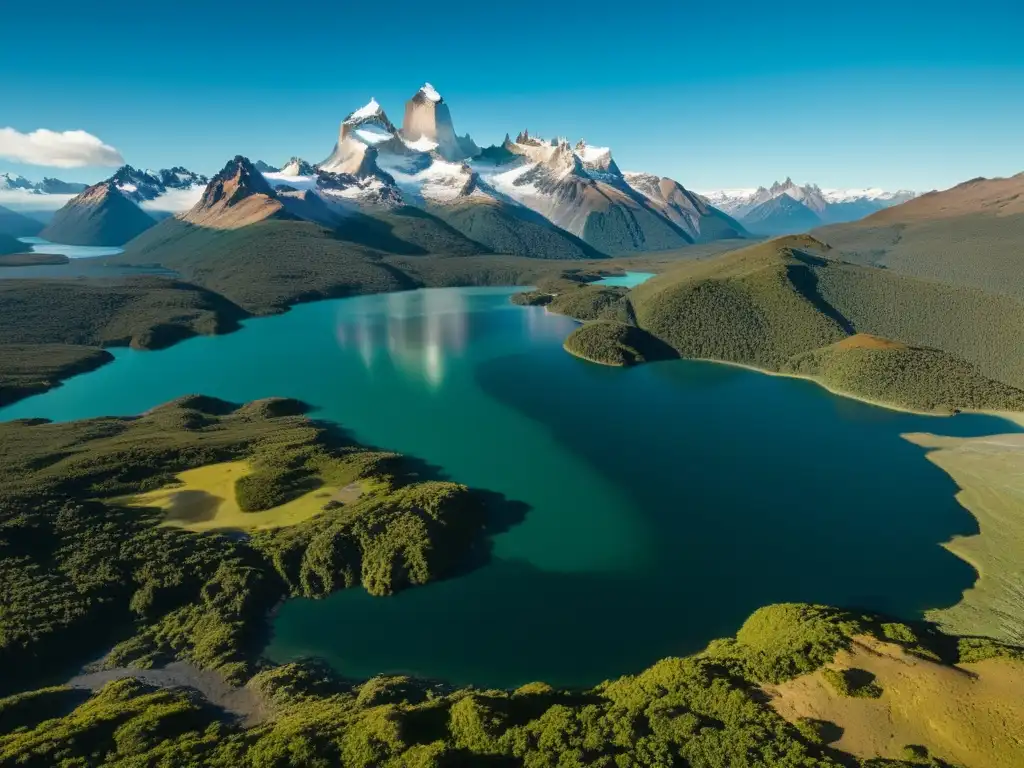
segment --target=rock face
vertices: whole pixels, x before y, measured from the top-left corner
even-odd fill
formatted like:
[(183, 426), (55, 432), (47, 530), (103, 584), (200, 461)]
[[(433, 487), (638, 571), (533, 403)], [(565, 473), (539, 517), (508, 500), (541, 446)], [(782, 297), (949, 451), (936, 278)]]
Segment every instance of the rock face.
[(199, 226), (216, 229), (234, 229), (269, 218), (290, 219), (295, 217), (286, 211), (284, 205), (260, 172), (256, 170), (248, 159), (242, 156), (236, 156), (210, 181), (198, 203), (180, 218), (184, 221)]
[(156, 221), (122, 193), (112, 179), (89, 187), (56, 212), (52, 221), (40, 234), (42, 238), (59, 243), (94, 246), (120, 246), (155, 225)]
[(461, 160), (479, 153), (479, 149), (469, 136), (458, 137), (455, 132), (449, 107), (437, 91), (427, 82), (406, 104), (402, 130), (402, 137), (412, 145), (428, 150), (434, 150), (445, 159), (451, 161)]
[(375, 99), (371, 99), (368, 104), (347, 116), (341, 123), (338, 140), (331, 155), (318, 166), (320, 170), (330, 173), (351, 175), (361, 177), (375, 174), (380, 170), (376, 168), (375, 158), (380, 147), (388, 147), (391, 151), (401, 153), (407, 151), (404, 145), (399, 138), (397, 130)]
[(647, 174), (630, 173), (624, 175), (626, 182), (633, 188), (642, 194), (667, 218), (681, 228), (696, 242), (708, 242), (721, 239), (743, 238), (747, 235), (744, 226), (728, 215), (707, 203), (698, 195), (686, 189), (678, 182), (670, 178)]

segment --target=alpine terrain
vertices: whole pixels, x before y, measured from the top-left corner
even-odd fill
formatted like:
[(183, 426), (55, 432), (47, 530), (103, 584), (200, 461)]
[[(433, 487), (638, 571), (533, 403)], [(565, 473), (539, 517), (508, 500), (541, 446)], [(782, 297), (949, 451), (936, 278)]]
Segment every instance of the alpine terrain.
[(754, 234), (773, 235), (803, 233), (816, 226), (857, 220), (878, 211), (913, 199), (917, 193), (906, 190), (890, 192), (877, 188), (861, 189), (823, 189), (812, 183), (798, 185), (788, 178), (783, 182), (775, 182), (768, 188), (762, 186), (755, 189), (728, 189), (701, 193), (708, 203), (737, 218)]

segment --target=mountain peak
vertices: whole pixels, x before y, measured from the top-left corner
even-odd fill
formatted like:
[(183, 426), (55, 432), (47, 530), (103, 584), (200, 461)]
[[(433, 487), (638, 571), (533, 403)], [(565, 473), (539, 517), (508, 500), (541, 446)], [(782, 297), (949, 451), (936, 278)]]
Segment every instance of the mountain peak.
[(245, 156), (237, 155), (225, 165), (223, 169), (211, 179), (199, 205), (207, 207), (223, 200), (232, 203), (254, 194), (262, 194), (270, 197), (274, 197), (274, 192), (261, 174)]
[(368, 119), (376, 117), (384, 117), (383, 107), (372, 96), (370, 100), (366, 105), (353, 112), (345, 118), (344, 123), (355, 124)]
[(423, 95), (427, 99), (435, 103), (439, 103), (444, 100), (434, 87), (428, 82), (420, 88), (418, 93)]
[(434, 148), (447, 161), (459, 161), (480, 151), (468, 137), (460, 139), (455, 132), (449, 106), (431, 84), (427, 83), (406, 103), (401, 134), (407, 144), (415, 149), (429, 142), (436, 144)]
[(293, 156), (289, 160), (279, 171), (282, 175), (291, 177), (310, 176), (316, 175), (316, 170), (314, 166), (303, 159), (299, 157)]
[(181, 219), (205, 227), (219, 229), (233, 229), (268, 218), (291, 218), (283, 209), (283, 205), (264, 177), (245, 156), (237, 155), (225, 165), (223, 169), (211, 179), (199, 201)]

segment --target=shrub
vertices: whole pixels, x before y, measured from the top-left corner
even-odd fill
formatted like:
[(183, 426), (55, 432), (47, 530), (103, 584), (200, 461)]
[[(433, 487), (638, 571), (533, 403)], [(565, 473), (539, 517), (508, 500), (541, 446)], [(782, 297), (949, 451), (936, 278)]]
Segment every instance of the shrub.
[(882, 690), (874, 680), (874, 675), (864, 670), (854, 668), (844, 669), (824, 668), (821, 673), (824, 679), (840, 696), (862, 698), (877, 698), (881, 696)]

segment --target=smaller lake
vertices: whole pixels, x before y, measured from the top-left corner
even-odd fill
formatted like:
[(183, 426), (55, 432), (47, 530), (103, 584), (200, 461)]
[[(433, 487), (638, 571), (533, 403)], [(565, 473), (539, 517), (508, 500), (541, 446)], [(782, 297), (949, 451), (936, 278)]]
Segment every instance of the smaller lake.
[(69, 278), (103, 278), (147, 275), (176, 276), (175, 271), (153, 267), (141, 267), (122, 265), (111, 265), (96, 262), (98, 257), (114, 255), (123, 252), (123, 247), (104, 247), (82, 246), (54, 243), (38, 237), (25, 237), (18, 240), (29, 246), (28, 251), (38, 253), (58, 254), (67, 256), (71, 261), (67, 264), (45, 265), (36, 265), (0, 268), (0, 279)]
[(71, 259), (83, 259), (114, 255), (122, 253), (124, 249), (119, 247), (85, 246), (54, 243), (38, 237), (24, 237), (18, 239), (23, 243), (30, 245), (30, 252), (64, 255)]
[(593, 284), (632, 288), (645, 282), (656, 275), (654, 273), (640, 272), (633, 272), (627, 271), (624, 275), (604, 277)]

